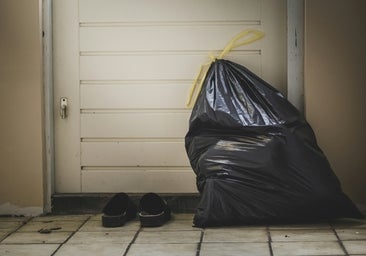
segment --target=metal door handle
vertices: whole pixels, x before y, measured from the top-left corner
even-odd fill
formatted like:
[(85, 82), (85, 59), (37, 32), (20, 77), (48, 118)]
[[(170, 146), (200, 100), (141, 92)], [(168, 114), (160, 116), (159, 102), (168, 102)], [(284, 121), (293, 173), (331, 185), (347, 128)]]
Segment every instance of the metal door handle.
[(67, 117), (67, 113), (68, 99), (65, 97), (61, 97), (60, 100), (60, 115), (62, 119), (65, 119)]

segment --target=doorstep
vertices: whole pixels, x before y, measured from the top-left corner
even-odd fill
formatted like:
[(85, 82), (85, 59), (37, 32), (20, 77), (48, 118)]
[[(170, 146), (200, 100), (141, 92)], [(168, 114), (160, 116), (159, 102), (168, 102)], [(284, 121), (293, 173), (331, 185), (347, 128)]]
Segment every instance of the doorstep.
[[(101, 213), (104, 206), (115, 193), (63, 193), (61, 194), (54, 194), (52, 197), (52, 214), (92, 214)], [(161, 193), (160, 196), (165, 199), (171, 209), (173, 213), (194, 213), (199, 201), (199, 194), (165, 194)], [(138, 205), (138, 203), (143, 194), (129, 194), (130, 198)]]

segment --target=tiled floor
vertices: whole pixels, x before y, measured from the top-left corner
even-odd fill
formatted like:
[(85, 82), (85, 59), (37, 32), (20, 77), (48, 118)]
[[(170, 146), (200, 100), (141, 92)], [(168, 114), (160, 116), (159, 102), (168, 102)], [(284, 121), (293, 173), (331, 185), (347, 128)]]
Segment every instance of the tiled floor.
[(146, 255), (153, 256), (186, 256), (226, 256), (245, 255), (258, 256), (303, 255), (366, 255), (366, 220), (339, 220), (328, 223), (318, 223), (302, 225), (224, 227), (202, 229), (192, 227), (192, 214), (175, 214), (172, 221), (161, 227), (155, 228), (141, 228), (137, 220), (128, 223), (124, 226), (119, 228), (105, 228), (101, 226), (100, 215), (73, 215), (24, 218), (0, 217), (0, 256), (51, 256), (89, 256), (93, 255), (102, 256), (142, 256)]

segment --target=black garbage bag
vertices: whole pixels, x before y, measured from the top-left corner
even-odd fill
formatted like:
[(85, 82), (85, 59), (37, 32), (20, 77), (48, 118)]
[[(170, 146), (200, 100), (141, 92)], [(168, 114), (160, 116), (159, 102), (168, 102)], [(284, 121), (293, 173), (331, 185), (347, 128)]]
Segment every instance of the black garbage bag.
[(283, 97), (281, 93), (246, 68), (230, 61), (221, 59), (213, 62), (208, 71), (200, 93), (191, 114), (189, 130), (185, 138), (186, 150), (192, 167), (197, 177), (197, 186), (201, 196), (194, 219), (194, 224), (199, 227), (241, 224), (259, 224), (284, 223), (343, 217), (363, 218), (363, 216), (347, 196), (342, 192), (341, 187), (326, 158), (318, 146), (312, 129), (296, 108)]

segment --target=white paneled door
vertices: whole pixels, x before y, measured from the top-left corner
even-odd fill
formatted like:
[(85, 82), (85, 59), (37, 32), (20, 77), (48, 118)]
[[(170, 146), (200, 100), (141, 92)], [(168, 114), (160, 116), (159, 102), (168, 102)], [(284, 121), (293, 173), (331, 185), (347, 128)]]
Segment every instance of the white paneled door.
[[(201, 65), (209, 60), (209, 53), (217, 54), (234, 35), (248, 28), (261, 30), (267, 35), (261, 40), (234, 50), (226, 58), (244, 65), (286, 94), (286, 23), (285, 0), (274, 0), (53, 0), (53, 35), (55, 154), (55, 193), (127, 192), (132, 193), (156, 192), (163, 193), (196, 193), (195, 176), (189, 165), (184, 146), (184, 136), (187, 131), (190, 111), (184, 107), (189, 88)], [(60, 106), (62, 97), (67, 98), (66, 117), (61, 119)]]

